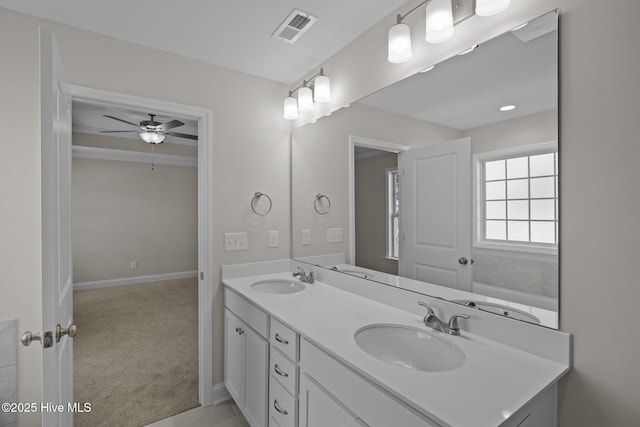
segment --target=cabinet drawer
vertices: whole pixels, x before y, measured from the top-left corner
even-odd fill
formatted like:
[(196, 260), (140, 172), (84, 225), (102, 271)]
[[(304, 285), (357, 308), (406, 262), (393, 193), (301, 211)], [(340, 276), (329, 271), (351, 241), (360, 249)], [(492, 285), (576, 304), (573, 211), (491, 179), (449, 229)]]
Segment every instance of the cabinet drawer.
[(287, 358), (276, 348), (272, 345), (270, 353), (270, 375), (282, 384), (292, 396), (297, 396), (298, 392), (297, 386), (298, 384), (298, 366)]
[(297, 423), (297, 409), (298, 401), (288, 393), (280, 383), (276, 381), (270, 381), (269, 392), (269, 414), (277, 423), (281, 427), (296, 427)]
[(438, 426), (436, 422), (429, 420), (425, 417), (362, 377), (305, 339), (301, 343), (301, 369), (316, 381), (346, 407), (360, 418), (359, 423), (373, 427), (386, 427), (391, 426), (414, 427)]
[(277, 348), (286, 356), (294, 362), (298, 362), (298, 334), (290, 328), (272, 317), (270, 321), (270, 340), (273, 346)]
[(254, 305), (228, 288), (225, 287), (224, 292), (224, 305), (239, 317), (265, 339), (268, 339), (268, 320), (269, 316), (264, 312)]

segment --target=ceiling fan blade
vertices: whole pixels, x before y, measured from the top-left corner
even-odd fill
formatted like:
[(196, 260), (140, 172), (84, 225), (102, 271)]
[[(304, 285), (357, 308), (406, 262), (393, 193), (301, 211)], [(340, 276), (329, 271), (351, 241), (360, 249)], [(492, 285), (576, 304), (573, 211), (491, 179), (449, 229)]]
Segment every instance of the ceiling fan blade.
[(124, 131), (103, 131), (105, 130), (99, 132), (104, 133), (139, 133), (139, 131), (138, 130)]
[(139, 124), (136, 124), (119, 118), (112, 116), (108, 115), (104, 115), (104, 117), (105, 117), (118, 121), (131, 125), (137, 127), (139, 127)]
[(183, 138), (195, 140), (196, 140), (199, 138), (195, 135), (191, 135), (182, 133), (172, 132), (164, 132), (165, 135), (168, 135)]
[(172, 120), (170, 121), (162, 124), (158, 126), (158, 130), (164, 131), (177, 127), (182, 126), (185, 124), (184, 123), (178, 120)]

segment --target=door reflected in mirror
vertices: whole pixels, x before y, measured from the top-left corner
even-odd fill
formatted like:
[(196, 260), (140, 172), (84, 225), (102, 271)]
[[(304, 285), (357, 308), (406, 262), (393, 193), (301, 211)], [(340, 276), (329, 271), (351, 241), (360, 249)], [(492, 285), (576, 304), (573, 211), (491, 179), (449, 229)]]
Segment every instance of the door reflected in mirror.
[[(507, 317), (557, 328), (558, 268), (558, 138), (557, 13), (551, 12), (480, 45), (466, 55), (459, 55), (371, 95), (323, 119), (292, 131), (292, 229), (294, 258), (367, 279), (458, 302)], [(316, 194), (324, 194), (331, 199), (331, 210), (322, 216), (313, 209)]]

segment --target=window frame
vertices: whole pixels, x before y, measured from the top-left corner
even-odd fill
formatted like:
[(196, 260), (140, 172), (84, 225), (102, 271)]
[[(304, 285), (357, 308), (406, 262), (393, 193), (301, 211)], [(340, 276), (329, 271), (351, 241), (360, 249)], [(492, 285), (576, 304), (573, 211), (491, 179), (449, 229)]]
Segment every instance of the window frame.
[[(397, 219), (397, 225), (398, 239), (400, 232), (400, 217), (399, 206), (398, 209), (398, 214), (394, 216), (395, 199), (394, 180), (394, 176), (398, 176), (398, 185), (400, 185), (400, 172), (398, 167), (385, 169), (386, 189), (386, 216), (385, 220), (386, 226), (386, 259), (398, 261), (399, 259), (399, 241), (398, 244), (398, 253), (394, 255), (395, 240), (394, 237), (394, 219)], [(398, 203), (399, 201), (399, 189), (398, 191)]]
[(556, 208), (556, 221), (557, 244), (550, 244), (525, 242), (489, 240), (484, 239), (485, 221), (484, 211), (485, 207), (484, 164), (490, 161), (552, 153), (556, 153), (556, 161), (555, 174), (558, 185), (560, 179), (558, 159), (558, 145), (556, 140), (547, 142), (525, 145), (511, 148), (494, 150), (475, 154), (473, 156), (473, 247), (477, 248), (554, 255), (558, 255), (559, 237), (559, 184), (555, 193)]

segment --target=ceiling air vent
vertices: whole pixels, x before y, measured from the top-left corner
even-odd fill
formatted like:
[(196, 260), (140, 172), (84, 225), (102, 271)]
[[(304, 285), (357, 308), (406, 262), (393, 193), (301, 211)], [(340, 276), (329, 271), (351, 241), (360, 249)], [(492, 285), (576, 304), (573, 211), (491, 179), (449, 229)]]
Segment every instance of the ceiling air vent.
[(274, 32), (272, 36), (289, 43), (293, 43), (299, 39), (302, 35), (305, 32), (316, 22), (318, 18), (295, 8), (284, 20)]

